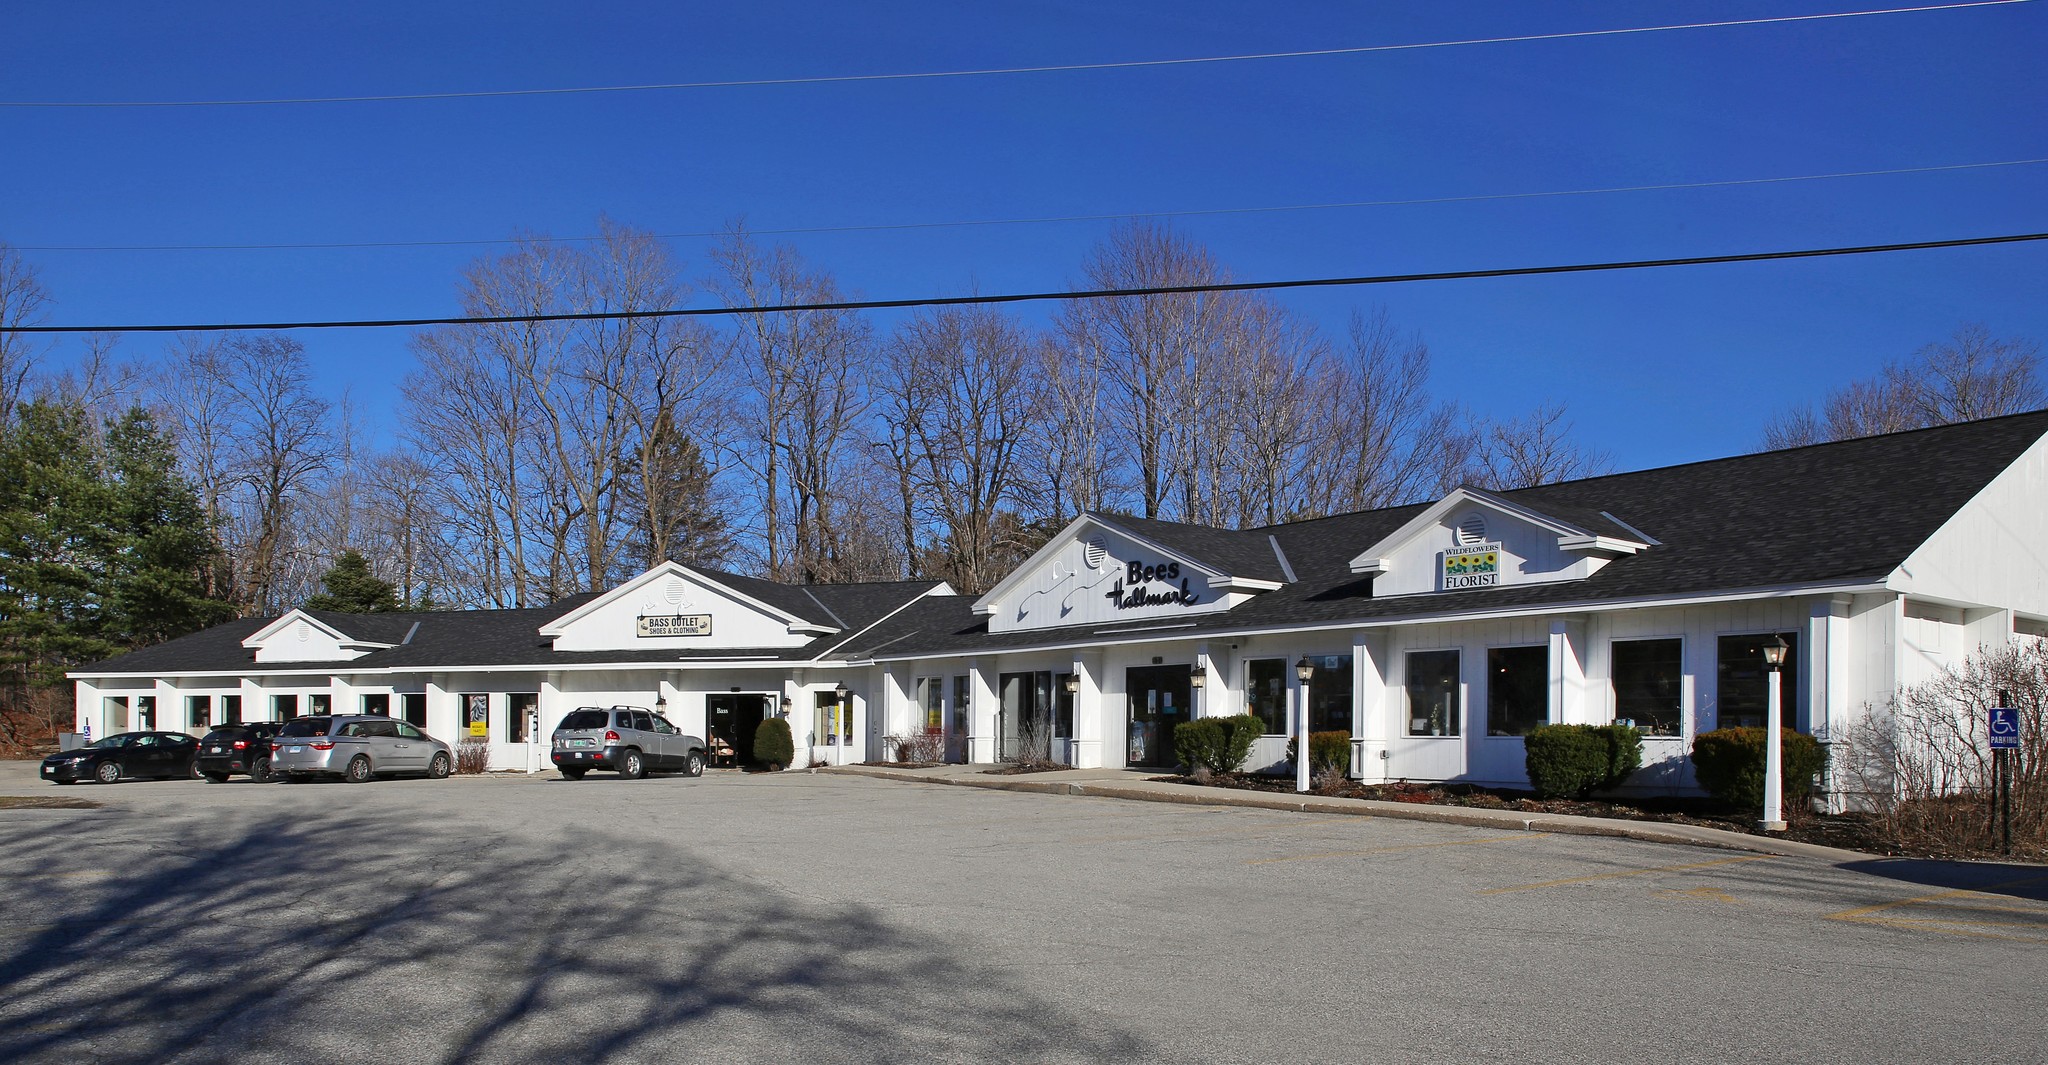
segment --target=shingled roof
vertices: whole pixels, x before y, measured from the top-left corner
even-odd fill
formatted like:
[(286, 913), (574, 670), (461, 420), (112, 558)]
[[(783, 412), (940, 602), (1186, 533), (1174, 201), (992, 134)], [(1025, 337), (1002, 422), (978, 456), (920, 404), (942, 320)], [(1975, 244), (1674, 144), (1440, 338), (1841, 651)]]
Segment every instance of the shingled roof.
[[(1881, 582), (1991, 481), (2048, 431), (2048, 410), (1967, 423), (1591, 478), (1499, 493), (1508, 502), (1610, 535), (1654, 538), (1656, 546), (1610, 562), (1585, 580), (1373, 598), (1372, 579), (1350, 572), (1348, 561), (1431, 506), (1415, 504), (1237, 532), (1113, 518), (1164, 544), (1184, 544), (1210, 558), (1252, 559), (1276, 539), (1298, 578), (1279, 590), (1258, 594), (1225, 613), (1195, 615), (1168, 633), (1151, 623), (1098, 623), (990, 634), (984, 619), (944, 601), (930, 601), (842, 649), (844, 653), (885, 659), (1103, 642), (1128, 629), (1135, 639), (1181, 639), (1213, 633), (1428, 618), (1817, 584)], [(1235, 554), (1217, 546), (1234, 538)]]

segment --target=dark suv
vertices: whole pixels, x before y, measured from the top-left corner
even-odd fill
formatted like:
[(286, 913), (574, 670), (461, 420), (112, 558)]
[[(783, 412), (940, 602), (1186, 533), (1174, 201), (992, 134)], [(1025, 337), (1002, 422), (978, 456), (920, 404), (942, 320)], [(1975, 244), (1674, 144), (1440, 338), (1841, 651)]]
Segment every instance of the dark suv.
[(283, 725), (279, 722), (250, 722), (217, 727), (208, 733), (199, 743), (194, 770), (211, 782), (225, 782), (234, 773), (246, 773), (255, 783), (265, 783), (275, 779), (271, 767), (271, 742)]
[(637, 779), (652, 771), (677, 770), (690, 777), (701, 776), (705, 767), (707, 746), (703, 738), (684, 734), (660, 714), (638, 707), (614, 706), (609, 708), (583, 707), (566, 714), (552, 734), (551, 760), (566, 779), (579, 780), (591, 769), (615, 769), (624, 779)]

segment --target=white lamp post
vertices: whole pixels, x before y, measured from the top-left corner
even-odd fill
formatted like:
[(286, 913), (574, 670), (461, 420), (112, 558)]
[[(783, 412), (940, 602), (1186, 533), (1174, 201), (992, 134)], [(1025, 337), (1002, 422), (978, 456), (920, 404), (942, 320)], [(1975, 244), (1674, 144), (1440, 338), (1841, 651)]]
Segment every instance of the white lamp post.
[(1761, 648), (1768, 674), (1766, 758), (1761, 829), (1767, 832), (1782, 832), (1787, 828), (1782, 809), (1781, 736), (1781, 670), (1789, 648), (1781, 636), (1775, 635)]
[(1296, 782), (1298, 793), (1307, 793), (1310, 789), (1309, 684), (1314, 672), (1314, 666), (1305, 655), (1297, 663), (1295, 669), (1299, 684), (1299, 692), (1296, 711)]
[(849, 689), (843, 681), (834, 687), (835, 699), (835, 717), (834, 726), (835, 742), (839, 748), (835, 760), (836, 765), (846, 765), (845, 754), (847, 734), (850, 730), (851, 716), (848, 710)]

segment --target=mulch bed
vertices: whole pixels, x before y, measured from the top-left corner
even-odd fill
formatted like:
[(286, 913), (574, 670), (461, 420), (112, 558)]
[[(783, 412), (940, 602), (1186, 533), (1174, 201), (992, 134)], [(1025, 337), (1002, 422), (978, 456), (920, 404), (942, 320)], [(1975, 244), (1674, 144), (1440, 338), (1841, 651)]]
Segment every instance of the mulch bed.
[[(1736, 814), (1704, 798), (1652, 797), (1636, 798), (1623, 802), (1600, 800), (1538, 800), (1532, 793), (1455, 784), (1397, 782), (1377, 785), (1348, 780), (1335, 788), (1315, 788), (1316, 795), (1385, 801), (1693, 825), (1760, 835), (1755, 813)], [(1787, 810), (1788, 829), (1777, 838), (1880, 854), (1893, 853), (1884, 847), (1870, 818), (1860, 814), (1828, 815)], [(1294, 779), (1256, 774), (1223, 774), (1200, 780), (1186, 776), (1155, 777), (1157, 781), (1280, 793), (1294, 793)]]

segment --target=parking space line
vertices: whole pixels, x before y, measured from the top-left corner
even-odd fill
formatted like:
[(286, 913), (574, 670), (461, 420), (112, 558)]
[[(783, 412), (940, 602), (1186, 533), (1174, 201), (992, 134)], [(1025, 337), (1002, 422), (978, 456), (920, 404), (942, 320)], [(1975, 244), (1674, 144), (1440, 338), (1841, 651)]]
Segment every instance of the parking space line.
[(1611, 879), (1630, 877), (1662, 872), (1678, 872), (1774, 859), (1777, 855), (1751, 855), (1697, 863), (1629, 870), (1583, 876), (1484, 890), (1477, 893), (1482, 896), (1502, 894)]
[(1551, 833), (1519, 832), (1511, 835), (1477, 839), (1387, 846), (1378, 848), (1321, 853), (1249, 860), (1244, 864), (1257, 865), (1335, 858), (1358, 857), (1412, 850), (1478, 845), (1541, 838)]
[[(2042, 882), (2048, 877), (2030, 877), (1991, 885), (1985, 889), (1958, 889), (1859, 907), (1827, 915), (1827, 919), (1951, 935), (2034, 943), (2048, 942), (2048, 910), (2012, 904), (2007, 897), (1995, 893), (2001, 889)], [(1907, 906), (1930, 906), (1938, 912), (2026, 914), (2042, 918), (2039, 922), (1998, 921), (1946, 916), (1911, 916), (1885, 913)], [(1986, 928), (2019, 928), (2041, 933), (2037, 935), (2017, 935), (1984, 930)], [(1971, 900), (1968, 905), (1946, 904), (1949, 900)]]

